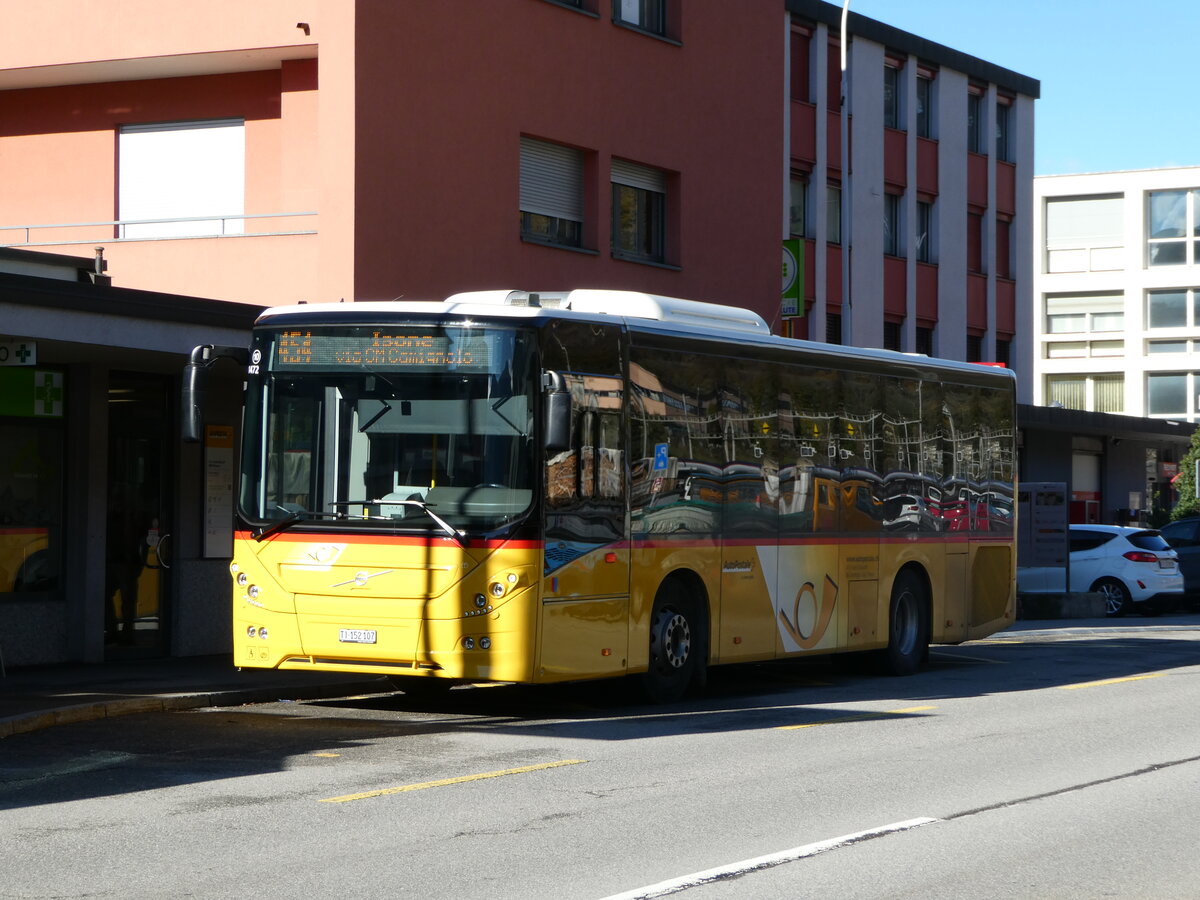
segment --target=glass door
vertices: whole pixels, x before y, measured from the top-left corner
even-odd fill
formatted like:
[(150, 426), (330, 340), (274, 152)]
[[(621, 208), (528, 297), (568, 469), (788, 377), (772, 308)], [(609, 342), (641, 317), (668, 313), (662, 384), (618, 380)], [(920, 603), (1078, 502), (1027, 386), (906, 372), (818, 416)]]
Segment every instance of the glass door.
[(105, 644), (107, 657), (158, 656), (165, 654), (164, 610), (171, 591), (171, 525), (173, 518), (170, 426), (173, 421), (169, 404), (171, 380), (164, 376), (114, 372), (110, 378), (108, 398), (108, 498), (106, 540)]

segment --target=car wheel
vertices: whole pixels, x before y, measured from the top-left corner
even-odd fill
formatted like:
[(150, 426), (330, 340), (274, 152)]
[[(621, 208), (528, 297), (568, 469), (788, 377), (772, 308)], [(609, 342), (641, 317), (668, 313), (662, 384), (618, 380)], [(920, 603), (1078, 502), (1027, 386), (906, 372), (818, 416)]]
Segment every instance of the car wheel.
[(703, 679), (705, 652), (701, 616), (698, 603), (688, 596), (682, 584), (678, 582), (668, 582), (660, 589), (652, 610), (649, 641), (649, 667), (643, 678), (645, 693), (655, 703), (667, 703), (680, 699), (694, 680), (700, 683)]
[(1123, 583), (1114, 578), (1104, 578), (1093, 584), (1091, 590), (1104, 596), (1107, 617), (1116, 617), (1125, 615), (1131, 607), (1130, 593)]
[(884, 671), (894, 675), (911, 675), (918, 670), (927, 655), (929, 642), (928, 607), (926, 592), (922, 581), (912, 571), (902, 571), (893, 585), (889, 614), (889, 634), (888, 645), (883, 654)]

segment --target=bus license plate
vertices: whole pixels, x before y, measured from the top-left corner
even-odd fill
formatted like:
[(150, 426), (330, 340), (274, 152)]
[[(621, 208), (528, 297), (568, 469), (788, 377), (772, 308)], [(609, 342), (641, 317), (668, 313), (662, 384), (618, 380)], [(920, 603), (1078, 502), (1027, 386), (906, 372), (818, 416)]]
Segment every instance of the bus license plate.
[(341, 629), (339, 633), (339, 641), (344, 642), (364, 644), (375, 644), (377, 639), (377, 634), (376, 630), (345, 629)]

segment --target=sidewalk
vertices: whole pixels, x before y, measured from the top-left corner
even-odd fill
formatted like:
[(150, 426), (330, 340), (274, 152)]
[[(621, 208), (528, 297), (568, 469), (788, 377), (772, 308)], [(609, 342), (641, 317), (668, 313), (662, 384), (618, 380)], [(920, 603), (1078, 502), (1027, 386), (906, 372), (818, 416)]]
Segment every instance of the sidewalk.
[(9, 669), (5, 678), (0, 678), (0, 739), (61, 724), (135, 713), (270, 701), (312, 699), (392, 690), (385, 677), (351, 673), (324, 673), (235, 668), (229, 655), (225, 655), (95, 664), (70, 664)]
[[(234, 668), (230, 655), (224, 655), (96, 664), (70, 664), (9, 669), (5, 678), (0, 678), (0, 738), (63, 724), (135, 713), (272, 701), (316, 699), (393, 690), (385, 677), (353, 673), (305, 672)], [(1150, 618), (1133, 616), (1111, 619), (1022, 619), (998, 635), (1029, 634), (1087, 635), (1164, 630), (1200, 630), (1200, 615), (1193, 613)]]

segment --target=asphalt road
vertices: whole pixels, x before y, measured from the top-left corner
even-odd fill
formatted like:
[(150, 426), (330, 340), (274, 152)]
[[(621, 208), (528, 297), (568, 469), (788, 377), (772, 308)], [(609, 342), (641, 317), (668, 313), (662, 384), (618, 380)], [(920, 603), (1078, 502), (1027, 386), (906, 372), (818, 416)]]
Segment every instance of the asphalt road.
[(130, 716), (12, 736), (0, 745), (0, 898), (328, 897), (591, 898), (660, 896), (784, 898), (1051, 897), (1195, 898), (1200, 890), (1200, 631), (1142, 628), (1133, 620), (1121, 631), (1053, 630), (934, 650), (931, 668), (912, 678), (884, 678), (815, 661), (713, 670), (708, 694), (663, 708), (641, 705), (622, 684), (456, 689), (437, 701), (418, 702), (398, 694)]

